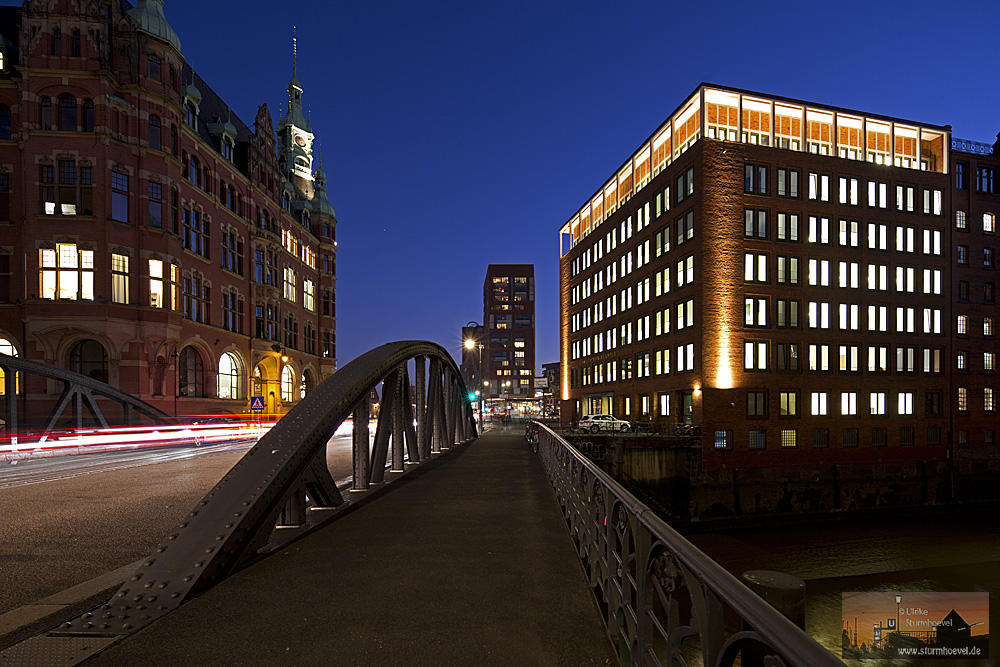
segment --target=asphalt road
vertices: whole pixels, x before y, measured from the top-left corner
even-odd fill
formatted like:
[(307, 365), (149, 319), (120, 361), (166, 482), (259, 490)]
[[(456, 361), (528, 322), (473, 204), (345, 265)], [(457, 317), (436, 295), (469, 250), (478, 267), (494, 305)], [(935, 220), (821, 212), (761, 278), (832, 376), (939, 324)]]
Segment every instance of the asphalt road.
[[(1, 614), (123, 566), (149, 555), (161, 541), (225, 474), (251, 445), (247, 443), (201, 447), (62, 457), (0, 464), (0, 610)], [(350, 477), (353, 468), (350, 436), (333, 438), (327, 448), (331, 473), (338, 484)]]

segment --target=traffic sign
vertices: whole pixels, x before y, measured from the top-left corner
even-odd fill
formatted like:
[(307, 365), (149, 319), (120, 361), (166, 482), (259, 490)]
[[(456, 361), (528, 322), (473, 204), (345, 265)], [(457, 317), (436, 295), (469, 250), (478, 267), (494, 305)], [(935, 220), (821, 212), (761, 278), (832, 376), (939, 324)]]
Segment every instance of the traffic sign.
[(265, 411), (265, 402), (263, 396), (252, 396), (250, 400), (250, 411)]

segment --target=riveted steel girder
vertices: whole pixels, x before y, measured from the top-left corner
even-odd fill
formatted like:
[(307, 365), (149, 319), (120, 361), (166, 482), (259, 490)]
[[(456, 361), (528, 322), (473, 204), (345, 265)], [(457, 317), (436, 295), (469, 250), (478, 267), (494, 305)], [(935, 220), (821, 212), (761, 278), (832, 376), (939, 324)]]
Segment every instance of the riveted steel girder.
[[(362, 432), (367, 442), (367, 401), (372, 390), (383, 381), (382, 410), (385, 427), (380, 419), (370, 465), (360, 464), (355, 450), (355, 473), (367, 467), (368, 479), (376, 481), (384, 471), (387, 450), (378, 448), (379, 431), (391, 432), (397, 397), (406, 395), (396, 387), (405, 380), (405, 365), (416, 356), (431, 359), (429, 391), (425, 420), (440, 422), (439, 434), (445, 434), (442, 374), (459, 377), (457, 366), (443, 347), (423, 340), (388, 343), (359, 356), (313, 390), (260, 439), (187, 516), (101, 610), (68, 623), (58, 631), (63, 634), (124, 635), (146, 625), (226, 577), (265, 545), (278, 521), (300, 522), (309, 502), (315, 505), (334, 506), (344, 502), (324, 466), (325, 447), (339, 425), (353, 412), (355, 419), (355, 447)], [(403, 400), (404, 428), (405, 433), (409, 400)]]

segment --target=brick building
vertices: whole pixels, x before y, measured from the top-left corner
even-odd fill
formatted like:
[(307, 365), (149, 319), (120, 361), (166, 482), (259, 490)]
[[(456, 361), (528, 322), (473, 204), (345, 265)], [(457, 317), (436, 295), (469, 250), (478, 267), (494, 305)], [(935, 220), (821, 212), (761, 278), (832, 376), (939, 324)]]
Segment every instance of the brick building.
[[(185, 61), (180, 40), (163, 15), (162, 0), (140, 0), (134, 8), (118, 0), (90, 2), (86, 14), (68, 0), (0, 8), (0, 334), (2, 351), (78, 371), (107, 382), (172, 413), (245, 413), (251, 396), (265, 396), (269, 413), (281, 413), (335, 370), (335, 219), (322, 170), (313, 170), (314, 134), (302, 111), (303, 88), (294, 73), (288, 85), (288, 112), (275, 128), (267, 106), (261, 104), (252, 123), (246, 125)], [(33, 413), (56, 388), (30, 380), (24, 390)]]
[(490, 264), (488, 268), (484, 284), (484, 306), (483, 337), (484, 341), (482, 378), (490, 383), (485, 392), (485, 398), (498, 398), (503, 394), (512, 399), (533, 399), (535, 368), (535, 289), (533, 264)]
[(953, 142), (949, 128), (705, 84), (701, 84), (561, 228), (561, 344), (563, 420), (569, 422), (591, 413), (612, 413), (620, 418), (701, 425), (704, 470), (821, 464), (943, 461), (952, 457), (952, 444), (995, 445), (994, 216), (1000, 204), (993, 179), (998, 163), (993, 147)]

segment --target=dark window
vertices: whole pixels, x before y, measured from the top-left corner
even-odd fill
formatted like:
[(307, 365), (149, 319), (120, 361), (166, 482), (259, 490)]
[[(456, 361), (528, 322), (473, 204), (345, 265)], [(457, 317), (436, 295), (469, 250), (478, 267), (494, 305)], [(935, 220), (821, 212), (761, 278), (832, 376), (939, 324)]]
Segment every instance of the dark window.
[(914, 427), (910, 426), (911, 427), (900, 427), (900, 445), (905, 446), (910, 446), (914, 445)]
[(103, 346), (98, 342), (91, 340), (85, 340), (78, 343), (74, 346), (70, 354), (70, 370), (80, 374), (102, 382), (108, 383), (108, 356)]
[(95, 127), (94, 124), (94, 102), (90, 99), (85, 99), (83, 105), (83, 131), (88, 132), (94, 132)]
[(748, 209), (745, 209), (745, 237), (766, 239), (768, 226), (767, 221), (767, 211), (762, 209)]
[(0, 174), (0, 221), (8, 221), (10, 218), (9, 209), (10, 187), (9, 174)]
[(162, 229), (163, 217), (162, 184), (149, 181), (148, 185), (149, 207), (149, 212), (148, 225), (153, 228)]
[(813, 447), (818, 448), (824, 448), (829, 446), (829, 429), (825, 428), (813, 428)]
[(222, 263), (223, 267), (239, 275), (243, 275), (243, 242), (235, 231), (227, 230), (223, 232), (222, 243), (222, 250), (223, 254)]
[(747, 391), (747, 417), (766, 417), (766, 392), (760, 391)]
[(148, 130), (149, 140), (149, 148), (155, 150), (161, 150), (162, 146), (161, 133), (161, 122), (159, 117), (155, 115), (151, 115), (149, 118)]
[(43, 130), (47, 130), (58, 129), (53, 127), (52, 108), (51, 98), (43, 97), (40, 102), (41, 112), (41, 122)]
[(147, 57), (147, 76), (156, 81), (161, 81), (162, 76), (161, 71), (161, 61), (157, 56), (150, 54)]
[(968, 163), (964, 162), (957, 162), (955, 166), (956, 186), (957, 189), (967, 189), (967, 183)]
[(799, 367), (799, 345), (796, 343), (778, 343), (776, 346), (777, 354), (776, 363), (778, 371), (790, 372), (791, 371), (798, 371)]
[(842, 447), (857, 447), (859, 443), (859, 429), (855, 427), (844, 428), (842, 432)]
[(958, 281), (958, 299), (963, 301), (968, 300), (969, 290), (969, 285), (968, 281)]
[(927, 417), (937, 416), (941, 415), (941, 392), (927, 392), (925, 399), (925, 412)]
[(200, 355), (191, 347), (185, 347), (180, 354), (178, 372), (178, 396), (193, 397), (204, 397), (204, 368)]
[(977, 166), (977, 189), (979, 192), (990, 193), (995, 193), (995, 168), (987, 166)]
[(941, 431), (939, 426), (933, 426), (927, 428), (927, 445), (936, 445), (940, 444), (941, 440), (940, 435)]
[(799, 189), (800, 173), (798, 170), (782, 168), (777, 168), (777, 196), (782, 197), (799, 198)]
[(72, 56), (77, 57), (81, 57), (81, 35), (79, 30), (75, 29), (72, 32)]
[(885, 446), (887, 443), (887, 429), (884, 427), (872, 427), (872, 446)]
[(118, 172), (112, 172), (111, 177), (112, 199), (112, 212), (111, 219), (124, 222), (129, 222), (129, 176)]
[(77, 102), (75, 97), (67, 95), (59, 98), (59, 128), (63, 131), (76, 131), (77, 127)]
[(52, 36), (53, 40), (52, 45), (52, 56), (61, 56), (62, 46), (62, 42), (61, 31), (58, 27), (53, 29)]
[(243, 321), (244, 303), (242, 298), (237, 294), (223, 293), (223, 328), (229, 331), (242, 334), (243, 332)]
[(12, 120), (10, 106), (0, 104), (0, 140), (10, 140), (12, 136)]

